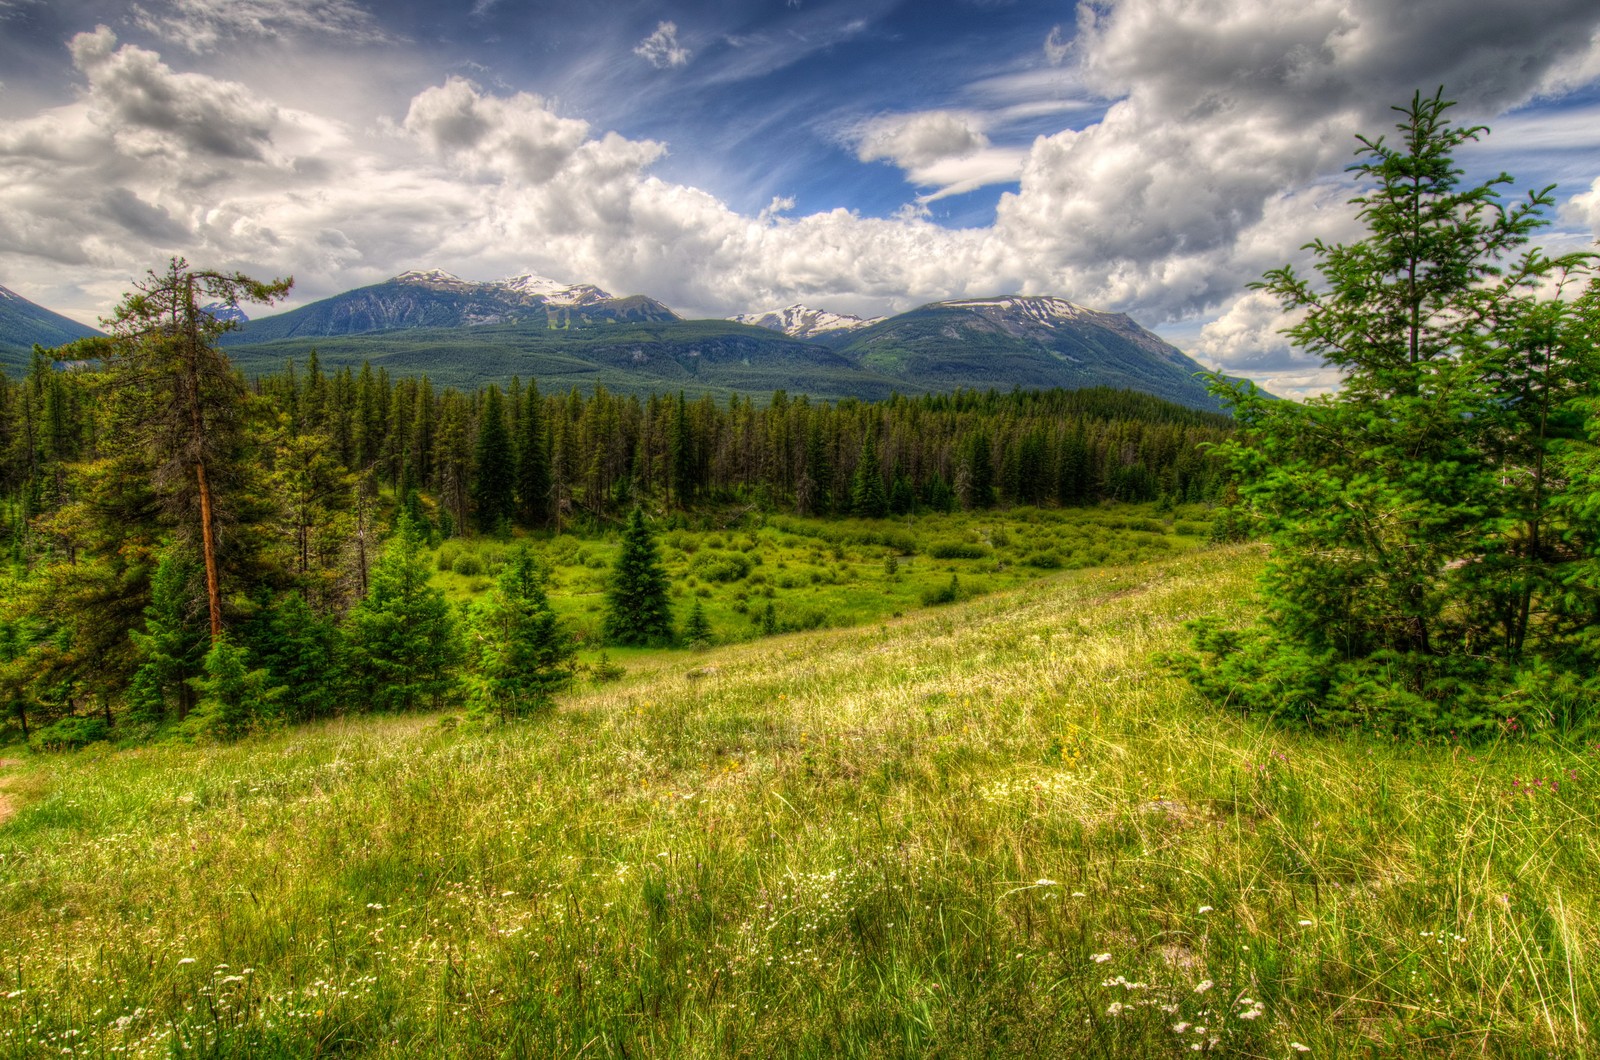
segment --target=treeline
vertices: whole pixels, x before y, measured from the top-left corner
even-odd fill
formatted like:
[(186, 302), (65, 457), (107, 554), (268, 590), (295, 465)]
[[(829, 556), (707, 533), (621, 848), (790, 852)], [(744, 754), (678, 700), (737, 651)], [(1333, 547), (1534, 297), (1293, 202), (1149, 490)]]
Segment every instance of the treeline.
[[(237, 702), (272, 703), (283, 718), (313, 718), (341, 700), (338, 673), (362, 691), (344, 701), (395, 708), (436, 701), (474, 650), (501, 659), (510, 649), (442, 614), (419, 554), (426, 542), (463, 534), (596, 528), (641, 505), (656, 511), (725, 504), (862, 517), (999, 504), (1089, 504), (1108, 499), (1193, 501), (1214, 494), (1220, 478), (1204, 447), (1227, 436), (1228, 420), (1127, 392), (973, 393), (823, 405), (779, 392), (763, 405), (746, 398), (545, 394), (519, 380), (466, 393), (370, 368), (324, 372), (316, 361), (248, 382), (230, 366), (213, 340), (226, 326), (199, 308), (200, 301), (271, 300), (284, 287), (195, 271), (178, 261), (119, 306), (112, 337), (36, 354), (23, 379), (0, 378), (0, 530), (10, 562), (0, 582), (0, 705), (25, 728), (56, 717), (113, 719), (114, 707), (157, 727), (200, 711), (216, 729), (236, 728)], [(497, 587), (501, 633), (520, 622), (553, 637), (537, 575), (521, 565), (517, 584)], [(501, 701), (519, 701), (518, 679), (500, 679)], [(471, 667), (476, 688), (486, 688), (483, 666)]]

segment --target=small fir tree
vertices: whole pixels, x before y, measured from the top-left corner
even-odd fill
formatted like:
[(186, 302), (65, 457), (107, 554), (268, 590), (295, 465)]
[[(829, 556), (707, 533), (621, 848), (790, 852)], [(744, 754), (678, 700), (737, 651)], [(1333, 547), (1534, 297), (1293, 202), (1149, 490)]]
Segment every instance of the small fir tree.
[(410, 710), (426, 701), (436, 705), (454, 690), (460, 653), (454, 613), (442, 592), (429, 584), (430, 573), (418, 531), (403, 512), (381, 558), (371, 569), (369, 594), (349, 613), (344, 626), (348, 675), (353, 683), (354, 701), (385, 710)]
[(710, 624), (704, 613), (704, 609), (700, 600), (696, 599), (693, 604), (684, 626), (683, 637), (686, 643), (693, 647), (702, 647), (710, 643), (712, 635)]
[(544, 573), (526, 548), (522, 548), (500, 574), (494, 588), (473, 606), (469, 627), (469, 644), (472, 666), (472, 699), (475, 712), (498, 714), (502, 721), (526, 715), (549, 703), (554, 694), (573, 680), (576, 645), (550, 607), (544, 588)]
[(203, 675), (191, 681), (199, 694), (198, 706), (182, 728), (191, 735), (226, 740), (236, 739), (272, 720), (278, 690), (272, 687), (266, 670), (262, 668), (251, 669), (249, 652), (225, 634), (212, 644), (205, 657)]
[(876, 441), (869, 435), (863, 443), (851, 484), (851, 506), (854, 514), (869, 518), (881, 518), (888, 514), (889, 505), (880, 468)]
[(611, 643), (630, 645), (664, 643), (671, 640), (673, 635), (666, 574), (660, 563), (657, 544), (641, 510), (635, 507), (623, 533), (621, 551), (612, 571), (605, 597), (606, 607), (603, 629), (604, 638)]
[(191, 680), (201, 674), (208, 644), (198, 582), (199, 567), (173, 546), (163, 552), (151, 581), (151, 602), (145, 609), (145, 629), (129, 633), (142, 659), (129, 692), (130, 706), (141, 721), (156, 722), (163, 720), (169, 706), (174, 707), (180, 721), (194, 704)]

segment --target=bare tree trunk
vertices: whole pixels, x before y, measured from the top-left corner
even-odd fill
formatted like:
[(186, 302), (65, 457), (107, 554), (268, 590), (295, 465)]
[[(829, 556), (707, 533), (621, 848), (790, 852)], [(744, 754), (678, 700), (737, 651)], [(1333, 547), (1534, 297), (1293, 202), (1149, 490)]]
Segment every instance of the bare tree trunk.
[(220, 589), (214, 540), (211, 493), (203, 462), (197, 462), (195, 468), (199, 492), (201, 514), (202, 546), (205, 568), (211, 639), (214, 644), (222, 636), (222, 617)]

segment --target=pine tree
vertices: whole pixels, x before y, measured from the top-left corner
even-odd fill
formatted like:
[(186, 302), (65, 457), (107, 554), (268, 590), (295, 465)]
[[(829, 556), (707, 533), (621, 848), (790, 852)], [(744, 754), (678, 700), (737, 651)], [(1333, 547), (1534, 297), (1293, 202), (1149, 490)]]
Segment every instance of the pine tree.
[(505, 422), (502, 396), (498, 387), (490, 385), (480, 417), (474, 464), (474, 475), (472, 491), (478, 527), (483, 533), (498, 533), (509, 527), (516, 513), (515, 495), (516, 479), (515, 460)]
[(1259, 285), (1301, 316), (1290, 338), (1344, 373), (1339, 394), (1302, 403), (1266, 401), (1251, 388), (1217, 385), (1234, 402), (1243, 430), (1226, 449), (1242, 497), (1251, 504), (1275, 547), (1262, 585), (1267, 617), (1243, 633), (1202, 626), (1191, 676), (1204, 689), (1249, 709), (1320, 725), (1374, 725), (1388, 729), (1466, 731), (1498, 724), (1511, 714), (1550, 710), (1546, 689), (1562, 685), (1561, 673), (1591, 681), (1587, 702), (1595, 703), (1595, 657), (1580, 645), (1600, 603), (1600, 588), (1578, 561), (1600, 542), (1564, 505), (1573, 486), (1561, 468), (1591, 446), (1581, 433), (1582, 400), (1600, 381), (1594, 346), (1600, 323), (1592, 281), (1585, 299), (1562, 296), (1589, 276), (1590, 254), (1553, 257), (1524, 248), (1554, 203), (1549, 188), (1508, 207), (1497, 190), (1508, 175), (1465, 188), (1451, 154), (1487, 130), (1452, 126), (1446, 100), (1418, 96), (1402, 111), (1400, 146), (1362, 137), (1356, 172), (1371, 189), (1355, 199), (1368, 235), (1347, 246), (1314, 243), (1319, 283), (1280, 268)]
[(177, 718), (185, 718), (193, 702), (191, 680), (201, 674), (207, 647), (205, 625), (197, 609), (197, 568), (177, 550), (169, 548), (163, 552), (151, 582), (151, 601), (145, 610), (145, 630), (130, 633), (141, 660), (134, 679), (138, 686), (137, 711), (144, 721), (161, 721), (169, 703), (176, 707)]
[(245, 391), (215, 340), (234, 325), (201, 308), (204, 301), (237, 307), (240, 301), (270, 304), (288, 292), (292, 279), (261, 283), (245, 276), (193, 269), (183, 258), (173, 258), (165, 274), (150, 273), (116, 309), (109, 323), (113, 331), (107, 376), (125, 401), (141, 404), (143, 415), (127, 416), (124, 422), (139, 428), (135, 436), (121, 439), (123, 445), (147, 447), (157, 461), (156, 480), (164, 484), (169, 509), (178, 514), (177, 529), (188, 541), (197, 538), (205, 572), (211, 639), (220, 638), (223, 626), (221, 578), (219, 572), (217, 522), (227, 514), (218, 507), (215, 481), (230, 459), (229, 447), (243, 413)]
[(283, 715), (294, 722), (307, 721), (330, 713), (339, 682), (334, 646), (336, 631), (330, 621), (315, 614), (297, 590), (284, 595), (254, 621), (250, 646), (254, 657), (267, 670), (270, 684), (277, 689), (277, 703)]
[(604, 637), (608, 642), (627, 645), (667, 643), (672, 639), (673, 633), (666, 574), (660, 563), (657, 545), (641, 509), (635, 507), (623, 534), (621, 551), (613, 568), (606, 594), (606, 610), (603, 627)]
[(851, 483), (851, 506), (854, 514), (868, 518), (881, 518), (888, 513), (889, 507), (880, 467), (876, 441), (870, 432), (863, 442)]
[(189, 734), (227, 740), (235, 739), (271, 720), (277, 691), (270, 686), (266, 669), (251, 669), (248, 651), (229, 637), (221, 636), (212, 644), (204, 659), (204, 675), (191, 681), (199, 693), (199, 703), (182, 728)]
[(494, 588), (473, 606), (469, 630), (474, 710), (497, 713), (502, 720), (525, 715), (549, 703), (552, 695), (571, 682), (576, 644), (550, 607), (544, 588), (544, 573), (525, 547), (502, 571)]
[(524, 524), (530, 527), (541, 527), (549, 522), (552, 491), (550, 442), (544, 416), (543, 401), (535, 382), (527, 390), (524, 409), (520, 418), (517, 473), (517, 496), (519, 511)]
[(701, 647), (710, 643), (712, 635), (710, 624), (704, 613), (701, 601), (696, 598), (686, 620), (683, 631), (683, 640), (692, 647)]
[(454, 690), (460, 650), (453, 611), (441, 591), (429, 585), (431, 572), (422, 552), (421, 536), (403, 511), (379, 561), (372, 567), (369, 593), (350, 613), (344, 625), (347, 667), (360, 701), (385, 710), (410, 710), (426, 701), (436, 705)]

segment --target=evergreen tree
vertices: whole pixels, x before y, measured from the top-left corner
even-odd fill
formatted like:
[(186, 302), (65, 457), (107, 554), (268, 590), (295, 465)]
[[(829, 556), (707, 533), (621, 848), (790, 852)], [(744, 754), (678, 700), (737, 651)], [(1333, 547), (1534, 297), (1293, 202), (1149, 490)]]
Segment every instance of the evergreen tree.
[(889, 506), (880, 467), (876, 442), (870, 432), (863, 442), (851, 484), (851, 506), (854, 514), (869, 518), (881, 518), (888, 514)]
[(130, 634), (138, 650), (140, 662), (134, 677), (137, 686), (134, 706), (143, 720), (161, 721), (169, 704), (175, 706), (179, 720), (185, 717), (193, 703), (191, 681), (201, 673), (207, 649), (206, 629), (197, 609), (197, 568), (176, 549), (168, 548), (162, 554), (151, 583), (151, 600), (144, 613), (145, 629)]
[(505, 422), (502, 396), (498, 387), (490, 385), (480, 418), (474, 464), (473, 498), (479, 530), (486, 533), (496, 533), (508, 528), (515, 515), (516, 467), (509, 434)]
[(550, 442), (544, 416), (543, 401), (535, 382), (527, 390), (524, 409), (520, 418), (517, 473), (517, 497), (520, 515), (525, 525), (532, 527), (544, 526), (549, 522), (552, 488)]
[(271, 685), (278, 690), (276, 701), (283, 715), (294, 722), (307, 721), (330, 713), (339, 681), (335, 660), (335, 628), (329, 620), (316, 615), (299, 591), (288, 593), (259, 615), (253, 624), (252, 655), (267, 671)]
[(1597, 614), (1600, 587), (1580, 563), (1600, 541), (1566, 504), (1576, 483), (1562, 474), (1592, 446), (1581, 435), (1582, 400), (1600, 381), (1594, 346), (1600, 323), (1592, 282), (1585, 299), (1561, 296), (1588, 275), (1589, 254), (1554, 257), (1523, 249), (1554, 203), (1549, 188), (1508, 207), (1496, 190), (1508, 176), (1464, 188), (1452, 152), (1486, 130), (1451, 126), (1443, 98), (1416, 96), (1403, 113), (1401, 145), (1363, 138), (1355, 171), (1371, 189), (1356, 199), (1368, 235), (1352, 245), (1313, 244), (1320, 283), (1280, 268), (1259, 285), (1301, 316), (1291, 339), (1344, 372), (1339, 394), (1302, 403), (1265, 401), (1253, 388), (1218, 385), (1235, 403), (1244, 430), (1226, 450), (1242, 497), (1251, 504), (1275, 547), (1262, 585), (1267, 617), (1244, 633), (1203, 626), (1197, 639), (1206, 657), (1189, 668), (1200, 687), (1249, 709), (1320, 725), (1359, 724), (1398, 729), (1463, 731), (1494, 725), (1536, 703), (1549, 714), (1548, 688), (1590, 683), (1570, 704), (1595, 702), (1597, 659), (1583, 641)]
[(468, 637), (473, 668), (472, 695), (475, 710), (498, 713), (502, 720), (525, 715), (549, 702), (552, 695), (571, 681), (576, 645), (550, 607), (544, 588), (544, 573), (525, 547), (502, 571), (494, 588), (473, 606)]
[(605, 640), (617, 644), (657, 644), (671, 641), (673, 633), (666, 574), (660, 562), (657, 544), (641, 510), (635, 507), (623, 534), (621, 551), (612, 571), (606, 594), (606, 609), (603, 630)]
[(710, 643), (712, 634), (710, 624), (704, 613), (703, 607), (700, 600), (696, 598), (684, 625), (683, 638), (686, 643), (693, 647), (705, 646)]
[(441, 591), (429, 585), (431, 572), (423, 554), (420, 535), (403, 510), (393, 534), (371, 572), (369, 594), (349, 613), (344, 626), (348, 672), (359, 701), (386, 710), (409, 710), (426, 701), (436, 705), (453, 691), (460, 650), (453, 611)]
[(204, 675), (192, 680), (200, 696), (198, 706), (182, 728), (190, 734), (227, 740), (236, 739), (271, 719), (277, 690), (270, 686), (266, 669), (250, 669), (249, 651), (224, 635), (212, 643), (204, 659)]

